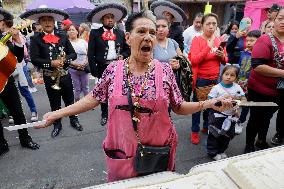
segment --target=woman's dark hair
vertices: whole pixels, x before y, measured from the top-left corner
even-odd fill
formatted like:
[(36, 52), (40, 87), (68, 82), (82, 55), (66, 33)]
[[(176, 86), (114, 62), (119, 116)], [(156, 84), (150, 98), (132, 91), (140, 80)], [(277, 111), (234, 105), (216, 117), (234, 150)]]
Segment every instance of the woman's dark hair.
[(259, 30), (254, 30), (250, 31), (247, 35), (249, 37), (259, 38), (261, 35), (261, 31)]
[(227, 66), (226, 65), (222, 71), (221, 77), (222, 75), (223, 77), (223, 75), (227, 70), (231, 69), (235, 69), (236, 77), (237, 79), (239, 75), (239, 68), (236, 66), (232, 65), (228, 65)]
[(203, 25), (205, 22), (209, 17), (213, 17), (216, 18), (216, 19), (218, 23), (218, 15), (214, 13), (210, 13), (208, 14), (207, 14), (202, 17), (201, 24)]
[(236, 25), (239, 29), (239, 22), (235, 20), (233, 20), (228, 26), (228, 27), (225, 31), (224, 33), (226, 34), (230, 34), (233, 26)]
[(144, 11), (143, 11), (131, 14), (128, 18), (125, 23), (125, 31), (127, 32), (131, 32), (133, 29), (133, 25), (136, 20), (142, 18), (146, 18), (152, 20), (155, 25), (156, 21), (156, 18), (151, 11), (147, 10), (146, 10)]

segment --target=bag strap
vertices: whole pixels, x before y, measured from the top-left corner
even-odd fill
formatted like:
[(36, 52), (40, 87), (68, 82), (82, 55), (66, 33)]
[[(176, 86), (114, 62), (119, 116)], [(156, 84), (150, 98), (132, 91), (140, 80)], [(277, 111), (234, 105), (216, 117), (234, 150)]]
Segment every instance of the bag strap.
[(270, 38), (272, 43), (274, 54), (274, 60), (277, 66), (277, 68), (281, 69), (282, 67), (281, 60), (281, 56), (280, 58), (278, 49), (274, 36), (270, 33), (268, 33), (268, 35)]
[(128, 90), (127, 95), (129, 107), (130, 111), (129, 110), (131, 117), (131, 118), (133, 125), (134, 131), (137, 132), (137, 122), (132, 119), (134, 115), (134, 109), (131, 95), (129, 85), (128, 87), (128, 82), (126, 82), (127, 84)]
[(129, 111), (130, 113), (132, 122), (136, 137), (137, 137), (138, 143), (138, 144), (142, 145), (141, 141), (139, 137), (138, 132), (137, 121), (136, 121), (133, 119), (134, 115), (134, 108), (132, 100), (131, 92), (130, 92), (131, 90), (129, 85), (127, 81), (126, 83), (127, 87), (128, 88), (127, 93), (128, 102), (130, 111)]

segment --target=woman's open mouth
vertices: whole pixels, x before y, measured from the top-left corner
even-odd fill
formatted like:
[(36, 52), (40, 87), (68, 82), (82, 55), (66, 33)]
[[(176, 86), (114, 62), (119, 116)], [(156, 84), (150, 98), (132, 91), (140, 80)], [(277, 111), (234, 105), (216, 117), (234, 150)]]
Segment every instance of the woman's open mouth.
[(151, 51), (151, 47), (146, 45), (144, 46), (140, 49), (144, 52), (150, 52)]

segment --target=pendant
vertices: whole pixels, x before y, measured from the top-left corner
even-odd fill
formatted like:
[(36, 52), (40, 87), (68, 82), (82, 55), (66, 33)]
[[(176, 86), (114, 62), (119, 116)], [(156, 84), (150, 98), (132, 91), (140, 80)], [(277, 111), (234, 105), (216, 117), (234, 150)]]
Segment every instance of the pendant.
[(132, 104), (136, 107), (139, 107), (140, 106), (139, 102), (134, 102), (134, 104)]
[(133, 117), (132, 120), (136, 122), (140, 122), (140, 119), (136, 117)]

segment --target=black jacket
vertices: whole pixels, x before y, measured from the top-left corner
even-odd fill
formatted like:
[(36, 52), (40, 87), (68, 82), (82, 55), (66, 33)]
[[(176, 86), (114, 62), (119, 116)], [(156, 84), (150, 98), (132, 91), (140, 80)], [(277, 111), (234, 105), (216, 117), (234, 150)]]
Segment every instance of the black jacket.
[(176, 22), (175, 22), (171, 24), (170, 29), (169, 38), (174, 39), (179, 45), (180, 50), (183, 52), (184, 46), (184, 42), (183, 44), (184, 39), (183, 34), (183, 29), (180, 25), (180, 23)]
[(71, 60), (75, 60), (77, 57), (77, 55), (71, 43), (67, 37), (66, 35), (63, 35), (56, 31), (53, 34), (60, 38), (59, 42), (54, 47), (52, 44), (46, 43), (44, 42), (43, 38), (45, 35), (43, 32), (35, 34), (35, 35), (31, 37), (30, 52), (30, 56), (32, 64), (41, 68), (45, 69), (54, 70), (54, 69), (51, 65), (51, 60), (56, 60), (61, 48), (63, 47), (64, 51), (66, 54), (66, 59), (65, 63), (64, 68), (67, 68), (70, 63)]
[[(101, 69), (105, 69), (105, 65), (108, 51), (108, 42), (103, 40), (102, 37), (101, 37), (104, 31), (103, 27), (99, 27), (101, 28), (91, 30), (89, 38), (88, 49), (88, 58), (91, 74), (94, 76), (98, 76), (98, 73), (100, 73), (104, 71)], [(130, 55), (130, 51), (129, 47), (126, 42), (125, 38), (125, 34), (121, 30), (117, 29), (113, 29), (113, 32), (116, 36), (115, 44), (117, 53), (118, 54), (123, 56), (123, 58), (126, 58)]]

